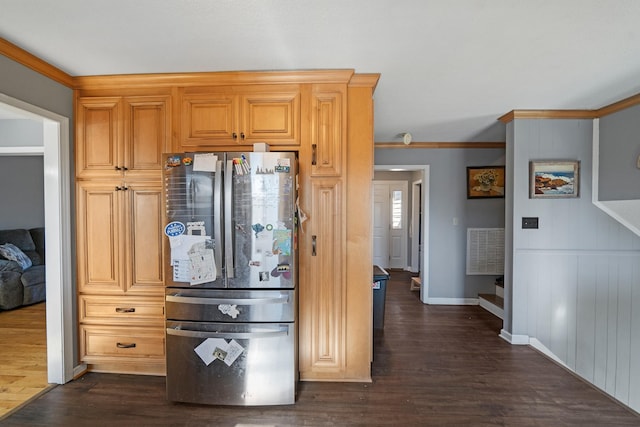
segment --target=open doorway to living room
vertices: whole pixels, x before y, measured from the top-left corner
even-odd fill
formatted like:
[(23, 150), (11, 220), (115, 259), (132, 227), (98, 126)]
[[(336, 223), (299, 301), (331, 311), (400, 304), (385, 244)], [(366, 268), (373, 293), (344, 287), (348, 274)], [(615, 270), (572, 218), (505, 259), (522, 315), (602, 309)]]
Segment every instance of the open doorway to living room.
[(74, 367), (74, 351), (73, 334), (65, 333), (74, 330), (72, 314), (73, 296), (71, 266), (71, 235), (70, 170), (69, 159), (70, 147), (69, 118), (56, 114), (0, 93), (0, 107), (3, 117), (19, 117), (39, 123), (41, 137), (39, 145), (18, 144), (14, 138), (2, 138), (0, 142), (0, 156), (41, 156), (44, 187), (44, 222), (47, 265), (46, 272), (46, 302), (41, 309), (45, 311), (46, 327), (46, 359), (48, 384), (59, 384), (72, 380)]

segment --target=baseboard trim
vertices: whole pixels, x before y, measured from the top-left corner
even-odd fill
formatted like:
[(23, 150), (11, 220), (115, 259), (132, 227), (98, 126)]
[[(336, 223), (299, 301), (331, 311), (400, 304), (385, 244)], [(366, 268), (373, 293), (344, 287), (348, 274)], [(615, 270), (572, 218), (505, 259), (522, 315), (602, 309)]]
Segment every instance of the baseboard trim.
[(503, 329), (501, 329), (499, 336), (506, 341), (513, 345), (530, 345), (530, 337), (527, 335), (513, 335), (507, 331)]
[(552, 352), (543, 344), (536, 338), (530, 338), (529, 343), (532, 347), (551, 359), (558, 364), (573, 372), (575, 371), (572, 369)]
[(479, 303), (477, 298), (428, 298), (427, 304), (436, 305), (478, 305)]
[(83, 375), (87, 372), (87, 365), (85, 364), (81, 364), (73, 368), (73, 379), (76, 379)]
[(503, 309), (488, 301), (483, 298), (479, 298), (479, 306), (488, 311), (492, 314), (501, 319), (504, 319), (504, 311)]

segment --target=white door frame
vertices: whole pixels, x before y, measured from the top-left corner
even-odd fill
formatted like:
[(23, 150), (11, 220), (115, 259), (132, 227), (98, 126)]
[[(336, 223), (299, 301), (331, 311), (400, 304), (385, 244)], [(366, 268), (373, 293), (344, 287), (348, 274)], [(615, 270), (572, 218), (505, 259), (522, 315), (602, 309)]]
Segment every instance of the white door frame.
[[(42, 149), (44, 169), (45, 240), (47, 261), (46, 276), (46, 316), (48, 383), (63, 384), (71, 380), (74, 374), (73, 340), (75, 328), (72, 314), (73, 300), (71, 250), (71, 231), (70, 174), (69, 156), (70, 146), (69, 118), (57, 114), (0, 93), (0, 102), (27, 118), (41, 122), (43, 126), (43, 145)], [(27, 154), (32, 155), (38, 150), (33, 147), (13, 147), (12, 154), (17, 155)]]
[(421, 264), (419, 258), (420, 251), (419, 236), (421, 227), (417, 226), (420, 218), (420, 206), (415, 201), (421, 198), (422, 189), (421, 191), (422, 179), (412, 182), (412, 203), (410, 235), (411, 235), (411, 257), (410, 270), (415, 273), (421, 271)]
[(422, 171), (422, 204), (423, 208), (422, 229), (422, 243), (423, 247), (422, 258), (422, 268), (420, 272), (421, 283), (420, 298), (422, 302), (426, 304), (429, 298), (429, 193), (430, 165), (374, 165), (374, 171)]

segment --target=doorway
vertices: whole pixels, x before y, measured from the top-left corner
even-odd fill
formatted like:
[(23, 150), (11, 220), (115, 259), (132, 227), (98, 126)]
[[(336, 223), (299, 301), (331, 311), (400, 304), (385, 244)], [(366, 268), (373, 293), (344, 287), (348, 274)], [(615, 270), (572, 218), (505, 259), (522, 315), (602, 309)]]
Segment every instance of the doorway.
[[(411, 244), (406, 246), (410, 248), (411, 254), (407, 257), (412, 260), (409, 269), (413, 272), (419, 272), (420, 279), (421, 284), (420, 289), (420, 298), (423, 303), (427, 303), (429, 296), (429, 187), (430, 165), (374, 165), (374, 171), (397, 172), (411, 172), (413, 177), (412, 181), (412, 204), (410, 222), (406, 225), (409, 227), (411, 238)], [(415, 235), (419, 236), (419, 245), (415, 244)], [(375, 202), (374, 204), (373, 211), (374, 222), (375, 224)], [(415, 207), (415, 200), (420, 205), (418, 210)], [(415, 197), (415, 191), (419, 191), (419, 197)], [(417, 264), (413, 262), (414, 257), (417, 258)], [(384, 179), (390, 178), (387, 174)], [(374, 242), (375, 240), (375, 229), (374, 231)], [(414, 271), (417, 267), (418, 271)]]
[(72, 313), (73, 301), (71, 254), (71, 230), (70, 175), (69, 155), (70, 145), (69, 118), (57, 114), (0, 93), (0, 108), (25, 118), (41, 122), (43, 129), (42, 147), (3, 147), (3, 152), (11, 152), (15, 154), (42, 152), (44, 165), (45, 247), (47, 260), (46, 277), (47, 288), (46, 293), (47, 357), (48, 383), (64, 384), (73, 378), (74, 361), (73, 338), (74, 325)]

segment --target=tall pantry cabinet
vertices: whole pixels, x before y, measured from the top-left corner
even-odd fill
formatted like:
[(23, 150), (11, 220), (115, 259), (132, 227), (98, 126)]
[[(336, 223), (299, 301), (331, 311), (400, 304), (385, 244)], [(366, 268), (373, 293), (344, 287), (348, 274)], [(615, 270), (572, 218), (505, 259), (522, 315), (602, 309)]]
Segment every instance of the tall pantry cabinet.
[(314, 70), (285, 72), (239, 72), (168, 75), (105, 76), (79, 78), (76, 94), (76, 176), (79, 324), (80, 359), (95, 371), (164, 374), (163, 252), (168, 250), (161, 234), (163, 223), (161, 172), (163, 165), (162, 152), (251, 150), (254, 142), (267, 142), (273, 151), (295, 151), (299, 160), (299, 205), (303, 219), (298, 230), (299, 276), (299, 330), (298, 339), (300, 380), (312, 381), (370, 381), (372, 353), (372, 295), (371, 184), (373, 173), (373, 95), (379, 74), (355, 74), (353, 70)]
[(170, 95), (88, 96), (86, 91), (76, 98), (76, 140), (77, 274), (80, 359), (94, 371), (159, 374), (165, 373), (164, 324), (164, 285), (162, 259), (161, 217), (162, 213), (161, 154), (170, 148)]

